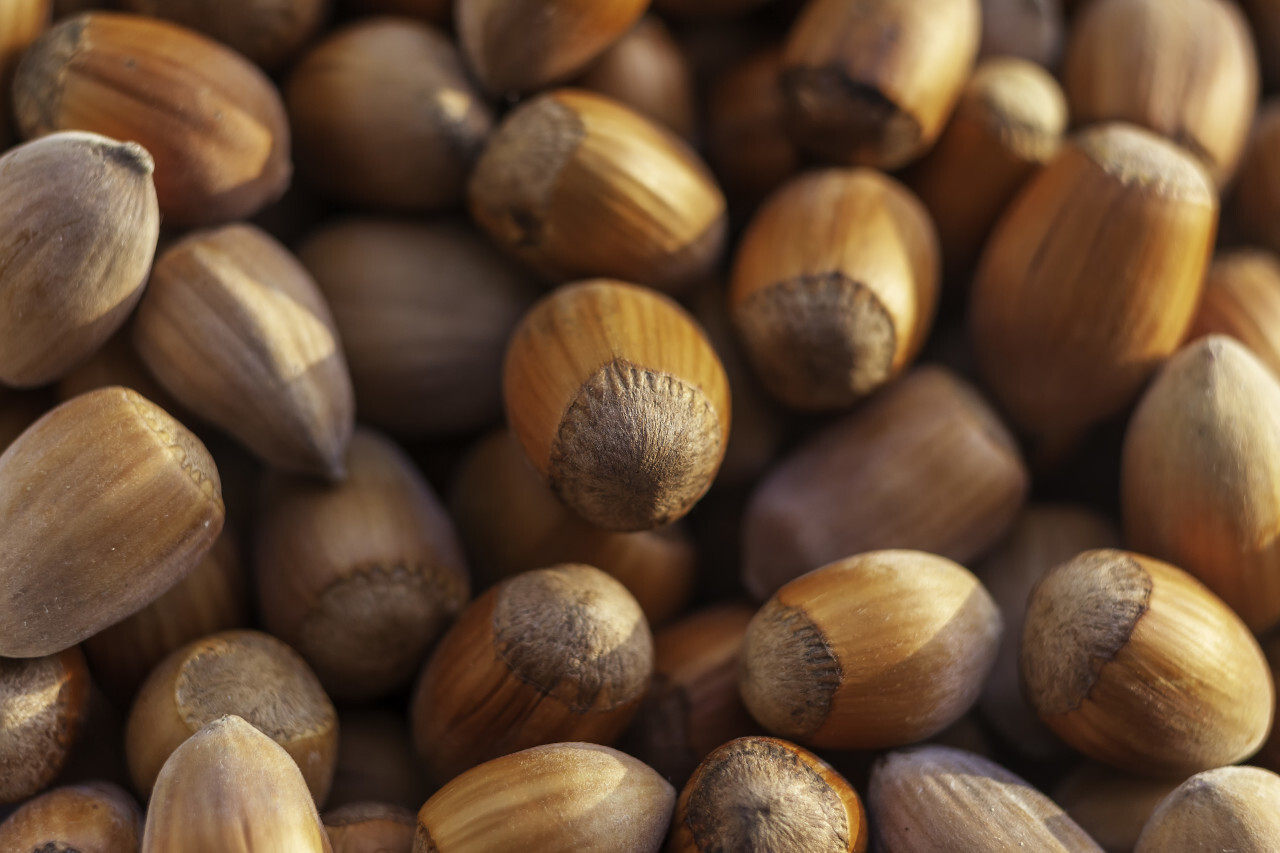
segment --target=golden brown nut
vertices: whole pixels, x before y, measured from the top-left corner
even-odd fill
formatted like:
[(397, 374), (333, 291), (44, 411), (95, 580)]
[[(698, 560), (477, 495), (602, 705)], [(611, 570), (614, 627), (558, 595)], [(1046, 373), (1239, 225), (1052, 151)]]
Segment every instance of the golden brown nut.
[(676, 798), (675, 789), (647, 765), (609, 747), (586, 743), (559, 743), (532, 748), (489, 761), (458, 776), (432, 796), (419, 811), (414, 853), (485, 853), (497, 850), (557, 851), (630, 851), (634, 853), (657, 853), (667, 832)]
[(556, 283), (595, 276), (612, 277), (675, 292), (708, 277), (720, 259), (726, 239), (725, 201), (711, 173), (688, 145), (669, 131), (613, 100), (583, 90), (559, 89), (524, 102), (511, 112), (491, 137), (471, 176), (467, 199), (473, 217), (501, 246)]
[(559, 288), (534, 305), (511, 337), (504, 365), (504, 402), (511, 430), (558, 497), (585, 520), (606, 530), (631, 531), (655, 528), (684, 516), (710, 487), (725, 453), (731, 415), (727, 378), (717, 356), (697, 324), (676, 302), (650, 289), (601, 278)]
[(802, 410), (845, 409), (902, 373), (918, 353), (930, 329), (938, 297), (940, 262), (937, 233), (927, 212), (914, 195), (895, 180), (871, 169), (830, 169), (798, 175), (773, 194), (750, 221), (736, 252), (729, 296), (730, 316), (757, 374), (776, 399)]
[(653, 644), (649, 628), (637, 603), (620, 583), (592, 566), (563, 565), (522, 573), (494, 587), (471, 604), (436, 646), (415, 688), (410, 714), (415, 744), (434, 778), (442, 783), (483, 761), (529, 747), (569, 739), (609, 744), (616, 740), (632, 719), (649, 686), (653, 671)]
[(937, 0), (924, 4), (910, 0), (809, 0), (786, 38), (780, 80), (787, 109), (789, 131), (801, 147), (829, 162), (895, 169), (919, 157), (933, 144), (943, 127), (972, 68), (979, 47), (981, 10), (979, 0)]
[(211, 635), (178, 649), (156, 667), (141, 688), (130, 713), (126, 729), (126, 752), (135, 788), (150, 796), (158, 775), (177, 749), (205, 726), (228, 714), (237, 714), (278, 743), (297, 764), (317, 805), (325, 801), (334, 773), (338, 732), (336, 711), (315, 676), (298, 653), (274, 637), (256, 631), (238, 630)]
[(144, 607), (176, 583), (201, 560), (221, 532), (225, 513), (217, 470), (203, 443), (177, 421), (135, 392), (117, 386), (90, 392), (60, 405), (29, 427), (0, 458), (0, 656), (39, 656), (67, 648)]
[(872, 749), (909, 744), (939, 733), (973, 706), (995, 660), (1002, 624), (999, 610), (979, 581), (967, 569), (945, 558), (916, 551), (890, 550), (866, 553), (828, 564), (784, 585), (765, 603), (749, 625), (740, 653), (739, 686), (748, 711), (770, 732), (810, 746), (844, 749)]
[(22, 133), (29, 138), (61, 130), (85, 130), (140, 143), (156, 161), (155, 180), (160, 209), (169, 223), (184, 225), (212, 224), (249, 216), (283, 193), (291, 174), (288, 121), (279, 93), (262, 71), (235, 52), (191, 30), (156, 19), (106, 12), (91, 12), (62, 21), (42, 35), (26, 53), (15, 76), (15, 110)]
[(1191, 575), (1166, 563), (1126, 551), (1092, 550), (1051, 570), (1037, 585), (1029, 602), (1022, 642), (1021, 667), (1028, 697), (1041, 717), (1063, 740), (1093, 759), (1135, 774), (1169, 779), (1242, 760), (1260, 748), (1271, 725), (1276, 696), (1267, 663), (1256, 640), (1238, 616)]
[(1042, 442), (1048, 453), (1069, 444), (1080, 433), (1124, 408), (1182, 339), (1195, 313), (1216, 229), (1218, 196), (1207, 175), (1193, 157), (1148, 131), (1130, 125), (1110, 124), (1093, 127), (1074, 137), (1013, 199), (987, 241), (970, 297), (969, 330), (983, 378), (1013, 422)]

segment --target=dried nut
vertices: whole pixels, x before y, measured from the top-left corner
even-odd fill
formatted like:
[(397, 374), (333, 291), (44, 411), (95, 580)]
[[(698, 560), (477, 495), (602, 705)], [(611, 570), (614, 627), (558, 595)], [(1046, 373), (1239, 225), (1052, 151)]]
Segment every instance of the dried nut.
[(305, 268), (285, 247), (255, 226), (238, 224), (188, 236), (165, 251), (156, 262), (132, 328), (132, 340), (143, 361), (169, 393), (191, 412), (229, 432), (264, 461), (276, 467), (341, 479), (344, 459), (354, 420), (353, 392), (338, 333), (322, 294)]
[(1280, 97), (1272, 97), (1264, 101), (1259, 107), (1247, 148), (1236, 179), (1231, 210), (1235, 223), (1244, 236), (1275, 252), (1280, 253)]
[(410, 809), (418, 809), (433, 790), (415, 755), (405, 715), (399, 708), (396, 713), (373, 705), (360, 708), (344, 708), (339, 717), (340, 736), (335, 775), (328, 802), (331, 807), (369, 801), (392, 803)]
[(472, 217), (502, 246), (550, 280), (559, 282), (595, 276), (613, 277), (674, 292), (706, 278), (719, 262), (726, 240), (725, 201), (713, 177), (691, 148), (674, 134), (619, 103), (588, 91), (561, 89), (533, 98), (514, 109), (491, 137), (470, 178), (468, 194)]
[(177, 749), (203, 727), (228, 714), (236, 714), (271, 737), (295, 760), (317, 804), (325, 801), (334, 773), (338, 733), (336, 711), (317, 679), (297, 652), (273, 637), (256, 631), (238, 630), (211, 635), (178, 649), (157, 666), (139, 691), (126, 726), (126, 751), (133, 784), (145, 795), (151, 795), (162, 767)]
[(446, 221), (418, 223), (366, 218), (342, 220), (310, 235), (298, 253), (326, 297), (338, 329), (352, 379), (361, 420), (409, 434), (462, 433), (497, 422), (501, 417), (501, 364), (509, 334), (538, 293), (529, 276), (494, 252), (491, 244), (468, 226)]
[(224, 716), (208, 723), (174, 751), (159, 774), (148, 810), (140, 853), (228, 853), (233, 850), (248, 853), (331, 853), (331, 849), (305, 781), (293, 760), (277, 743), (237, 716)]
[(876, 762), (871, 778), (867, 804), (879, 849), (896, 853), (950, 853), (954, 851), (1034, 850), (1038, 853), (1102, 853), (1102, 849), (1049, 798), (1016, 775), (985, 758), (948, 747), (929, 746), (887, 754)]
[(1022, 641), (1021, 669), (1029, 698), (1044, 721), (1064, 740), (1091, 758), (1132, 773), (1172, 779), (1244, 759), (1260, 748), (1271, 725), (1276, 695), (1267, 664), (1256, 640), (1238, 616), (1188, 573), (1158, 560), (1115, 549), (1086, 552), (1050, 571), (1038, 584), (1030, 597)]
[(82, 644), (95, 679), (111, 696), (121, 708), (127, 709), (142, 683), (157, 664), (175, 650), (188, 643), (213, 633), (247, 626), (249, 614), (248, 589), (236, 542), (225, 529), (209, 551), (191, 572), (161, 596), (137, 612), (86, 639)]
[(534, 91), (575, 74), (627, 32), (648, 6), (648, 0), (470, 0), (455, 6), (455, 22), (461, 48), (476, 76), (491, 93), (499, 94)]
[(1220, 187), (1233, 175), (1247, 137), (1258, 95), (1258, 64), (1248, 24), (1238, 6), (1225, 0), (1097, 0), (1084, 9), (1074, 22), (1064, 62), (1063, 77), (1073, 123), (1082, 124), (1106, 121), (1125, 121), (1144, 126), (1177, 142), (1197, 156)]
[(937, 232), (921, 202), (897, 181), (870, 169), (830, 169), (797, 176), (773, 194), (752, 219), (737, 249), (729, 297), (731, 320), (759, 377), (774, 396), (792, 408), (815, 411), (847, 408), (900, 374), (918, 353), (931, 326), (938, 295), (940, 262)]
[(446, 34), (427, 24), (393, 17), (358, 21), (336, 30), (307, 52), (291, 72), (286, 87), (286, 100), (292, 127), (299, 176), (311, 186), (343, 202), (379, 208), (412, 211), (452, 208), (462, 202), (467, 176), (492, 127), (492, 114), (468, 78), (457, 50)]
[(1053, 792), (1053, 800), (1108, 853), (1132, 853), (1138, 838), (1155, 808), (1179, 783), (1167, 780), (1154, 780), (1129, 776), (1103, 765), (1087, 762), (1066, 777)]
[(1120, 542), (1119, 532), (1111, 521), (1086, 508), (1063, 505), (1032, 505), (1019, 516), (1008, 536), (975, 567), (975, 572), (1000, 610), (1005, 627), (993, 672), (984, 685), (977, 707), (994, 730), (1023, 756), (1039, 759), (1059, 757), (1066, 751), (1064, 743), (1045, 727), (1025, 697), (1019, 672), (1019, 653), (1028, 596), (1038, 580), (1053, 567), (1089, 549), (1116, 547)]
[(511, 430), (558, 497), (587, 521), (607, 530), (630, 531), (654, 528), (684, 516), (711, 485), (726, 450), (731, 415), (726, 372), (699, 327), (677, 303), (649, 289), (604, 279), (558, 288), (530, 309), (510, 339), (504, 367), (504, 401)]
[(1022, 506), (1030, 481), (1014, 441), (991, 408), (976, 391), (946, 369), (927, 365), (907, 374), (859, 410), (832, 425), (775, 465), (756, 487), (743, 520), (743, 580), (749, 592), (761, 601), (794, 577), (847, 555), (885, 548), (915, 548), (963, 562), (972, 560), (1001, 538)]
[(264, 68), (275, 69), (292, 59), (301, 47), (313, 38), (328, 16), (330, 0), (225, 0), (213, 4), (206, 0), (123, 0), (122, 8), (127, 11), (168, 20), (200, 32), (229, 46)]
[(731, 198), (752, 206), (800, 169), (801, 156), (787, 132), (784, 101), (777, 83), (782, 57), (781, 48), (773, 47), (749, 56), (722, 72), (713, 82), (706, 107), (706, 130), (708, 159)]
[(54, 655), (29, 659), (0, 659), (0, 804), (21, 802), (47, 787), (59, 773), (84, 725), (89, 703), (89, 674), (79, 647), (72, 647)]
[(1188, 345), (1170, 359), (1147, 390), (1130, 420), (1124, 446), (1121, 481), (1126, 543), (1138, 551), (1171, 562), (1193, 574), (1237, 613), (1254, 632), (1262, 632), (1280, 621), (1280, 380), (1236, 340), (1213, 334)]
[(0, 455), (0, 646), (0, 656), (39, 657), (72, 646), (154, 601), (192, 569), (212, 546), (223, 526), (224, 509), (217, 469), (203, 444), (175, 419), (136, 393), (119, 386), (86, 393), (58, 406), (33, 424)]
[(347, 459), (348, 475), (344, 482), (333, 487), (299, 475), (270, 475), (265, 484), (254, 555), (258, 594), (264, 627), (301, 652), (332, 697), (350, 701), (366, 701), (407, 685), (420, 668), (431, 645), (465, 605), (470, 593), (467, 569), (453, 525), (439, 499), (405, 453), (383, 436), (363, 428), (356, 431)]
[(417, 822), (413, 812), (404, 807), (374, 802), (351, 803), (325, 813), (322, 819), (334, 853), (411, 853)]
[(1216, 254), (1207, 273), (1204, 293), (1197, 314), (1186, 340), (1192, 340), (1210, 334), (1229, 335), (1242, 343), (1273, 373), (1280, 377), (1280, 256), (1266, 249), (1245, 247), (1228, 250)]
[(180, 225), (203, 225), (247, 217), (281, 195), (291, 175), (288, 122), (279, 93), (262, 71), (235, 52), (202, 35), (170, 23), (138, 16), (93, 11), (61, 22), (43, 34), (26, 53), (15, 76), (15, 110), (20, 128), (27, 138), (62, 130), (85, 130), (140, 143), (155, 159), (155, 185), (165, 222)]
[(623, 749), (648, 764), (674, 784), (683, 784), (702, 760), (727, 739), (755, 734), (760, 730), (743, 705), (738, 688), (739, 655), (745, 631), (756, 610), (746, 603), (728, 603), (705, 607), (654, 633), (654, 680), (621, 744)]
[(0, 824), (0, 849), (25, 853), (137, 853), (142, 833), (142, 812), (131, 796), (113, 783), (96, 782), (86, 784), (56, 788), (30, 800)]
[(1257, 57), (1261, 64), (1262, 75), (1267, 89), (1273, 91), (1280, 87), (1280, 5), (1272, 0), (1242, 0), (1241, 4), (1252, 25), (1252, 34), (1257, 43)]
[(939, 135), (973, 66), (980, 40), (981, 12), (979, 0), (938, 0), (925, 4), (909, 0), (809, 0), (786, 38), (780, 79), (792, 135), (802, 147), (825, 160), (894, 170), (926, 152)]
[(602, 530), (582, 520), (557, 499), (530, 464), (509, 430), (500, 429), (481, 439), (462, 462), (454, 478), (450, 508), (472, 562), (478, 587), (483, 588), (521, 572), (559, 563), (583, 563), (600, 569), (621, 582), (634, 596), (651, 624), (662, 623), (683, 609), (693, 593), (697, 557), (692, 540), (679, 522), (656, 530), (623, 533)]
[(1190, 853), (1203, 850), (1221, 850), (1236, 853), (1271, 853), (1280, 848), (1280, 775), (1255, 767), (1221, 767), (1192, 776), (1173, 791), (1157, 806), (1134, 847), (1134, 853)]
[(642, 18), (586, 69), (574, 84), (611, 98), (662, 124), (686, 140), (696, 138), (697, 122), (693, 73), (679, 45), (659, 18), (649, 15)]
[(979, 52), (979, 57), (1018, 57), (1051, 69), (1058, 66), (1065, 38), (1066, 25), (1061, 0), (982, 0), (982, 34)]
[(607, 744), (616, 740), (632, 719), (649, 686), (653, 671), (653, 640), (639, 605), (619, 582), (589, 565), (563, 565), (522, 573), (494, 587), (470, 605), (437, 645), (415, 688), (410, 714), (415, 744), (434, 778), (442, 783), (481, 762), (536, 745), (572, 739)]
[(484, 853), (498, 850), (557, 851), (628, 851), (632, 853), (657, 853), (661, 848), (676, 800), (675, 790), (658, 773), (636, 759), (605, 746), (585, 743), (558, 743), (533, 748), (492, 760), (459, 776), (435, 793), (419, 810), (414, 853)]
[(0, 294), (5, 308), (0, 314), (0, 382), (14, 386), (37, 386), (58, 378), (98, 349), (125, 321), (141, 296), (158, 240), (159, 218), (150, 154), (139, 146), (88, 133), (59, 133), (11, 149), (0, 158), (0, 195), (7, 199), (0, 221), (0, 232), (9, 236), (0, 245)]
[(933, 736), (960, 718), (975, 702), (995, 659), (1002, 626), (999, 611), (981, 583), (967, 569), (945, 558), (916, 551), (897, 550), (865, 553), (826, 565), (786, 584), (765, 603), (749, 625), (740, 654), (740, 692), (749, 711), (768, 731), (810, 746), (844, 749), (884, 748), (911, 743)]
[(1052, 449), (1067, 444), (1080, 432), (1123, 409), (1182, 339), (1195, 313), (1217, 224), (1217, 192), (1193, 157), (1147, 131), (1129, 125), (1113, 124), (1090, 128), (1074, 138), (1025, 185), (1006, 210), (987, 243), (972, 290), (969, 330), (983, 378), (1012, 420)]
[[(914, 167), (907, 180), (936, 223), (942, 250), (943, 264), (952, 280), (962, 280), (971, 271), (990, 232), (1006, 206), (1029, 177), (1059, 151), (1068, 117), (1066, 99), (1059, 85), (1048, 71), (1029, 61), (1007, 57), (996, 57), (980, 62), (964, 88), (951, 119), (932, 151)], [(1042, 7), (1040, 3), (1012, 0), (1020, 8)]]
[(12, 124), (12, 79), (15, 68), (23, 52), (49, 25), (54, 4), (53, 0), (12, 0), (0, 5), (0, 117), (0, 151), (8, 149), (13, 141)]
[(865, 810), (856, 792), (842, 776), (814, 754), (787, 741), (764, 737), (743, 737), (726, 743), (705, 758), (681, 792), (666, 853), (700, 853), (714, 851), (769, 851), (773, 853), (862, 853), (867, 849), (868, 831)]

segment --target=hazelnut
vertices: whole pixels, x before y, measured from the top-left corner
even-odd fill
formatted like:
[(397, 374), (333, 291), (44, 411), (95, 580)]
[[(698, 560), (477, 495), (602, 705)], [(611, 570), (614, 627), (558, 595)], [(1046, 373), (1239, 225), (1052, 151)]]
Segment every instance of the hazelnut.
[(682, 517), (710, 487), (725, 452), (731, 415), (727, 377), (713, 349), (693, 319), (675, 301), (646, 288), (610, 280), (593, 280), (558, 288), (536, 304), (519, 324), (508, 345), (503, 378), (505, 409), (513, 433), (558, 497), (585, 520), (606, 530), (631, 531), (653, 528)]
[(1276, 696), (1268, 666), (1259, 645), (1240, 618), (1190, 574), (1159, 560), (1120, 550), (1090, 550), (1052, 569), (1036, 586), (1029, 601), (1022, 640), (1021, 667), (1028, 697), (1044, 722), (1068, 743), (1094, 760), (1140, 775), (1172, 779), (1244, 759), (1260, 748), (1271, 726)]
[(954, 722), (974, 704), (995, 660), (1002, 625), (999, 611), (976, 577), (956, 562), (918, 551), (890, 550), (862, 554), (821, 567), (786, 584), (765, 603), (748, 626), (740, 654), (740, 690), (749, 712), (770, 732), (810, 746), (844, 749), (872, 749), (908, 744), (932, 736)]
[(225, 513), (217, 469), (204, 445), (185, 427), (134, 391), (115, 386), (86, 393), (58, 406), (33, 423), (0, 457), (0, 655), (36, 657), (70, 647), (149, 604), (185, 576), (206, 555), (221, 531)]

